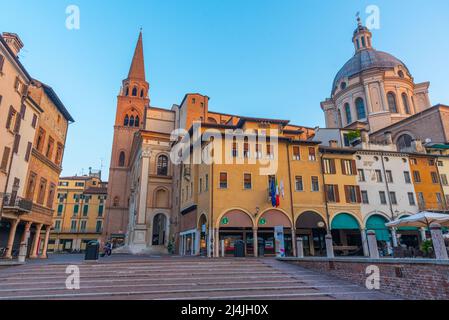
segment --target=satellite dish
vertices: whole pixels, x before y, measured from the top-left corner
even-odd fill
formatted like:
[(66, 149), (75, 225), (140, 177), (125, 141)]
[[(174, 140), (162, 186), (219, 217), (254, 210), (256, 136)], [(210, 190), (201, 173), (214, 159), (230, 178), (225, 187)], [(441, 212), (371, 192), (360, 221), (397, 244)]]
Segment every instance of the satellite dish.
[(428, 138), (426, 140), (425, 138), (425, 143), (428, 144), (432, 142), (432, 139)]

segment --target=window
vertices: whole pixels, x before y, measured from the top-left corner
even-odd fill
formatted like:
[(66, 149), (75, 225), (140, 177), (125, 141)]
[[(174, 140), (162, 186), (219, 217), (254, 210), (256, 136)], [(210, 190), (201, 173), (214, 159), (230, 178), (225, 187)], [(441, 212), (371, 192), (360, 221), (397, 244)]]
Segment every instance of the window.
[(393, 183), (393, 178), (392, 171), (388, 170), (386, 172), (386, 179), (388, 183)]
[(244, 145), (244, 154), (243, 152), (244, 158), (250, 158), (250, 150), (249, 143), (245, 142)]
[(383, 178), (381, 170), (375, 170), (376, 177), (376, 181), (379, 183), (382, 183), (383, 182)]
[(411, 184), (411, 179), (410, 172), (406, 171), (404, 171), (404, 179), (406, 184)]
[(271, 144), (267, 144), (267, 157), (270, 159), (274, 159), (273, 146)]
[(82, 232), (85, 232), (87, 228), (87, 221), (81, 221), (80, 227), (80, 231)]
[(232, 154), (231, 154), (234, 158), (238, 157), (238, 147), (237, 142), (233, 142), (232, 150)]
[(5, 59), (4, 56), (0, 55), (0, 74), (4, 73), (3, 72), (4, 63)]
[(435, 172), (431, 172), (431, 176), (432, 182), (433, 184), (437, 184), (439, 183), (438, 174)]
[(132, 96), (137, 96), (137, 87), (134, 87), (132, 91)]
[(32, 122), (31, 125), (33, 129), (35, 129), (37, 124), (37, 115), (35, 114), (33, 114)]
[(396, 101), (396, 97), (394, 93), (393, 92), (389, 92), (387, 95), (388, 104), (390, 112), (394, 113), (398, 113), (397, 105)]
[(417, 193), (418, 197), (418, 203), (420, 207), (420, 208), (424, 208), (426, 204), (425, 203), (424, 196), (422, 192), (419, 192)]
[(56, 154), (55, 159), (55, 163), (58, 165), (60, 165), (62, 160), (63, 146), (62, 144), (58, 143), (57, 146)]
[(2, 160), (0, 166), (0, 170), (5, 171), (7, 171), (7, 167), (9, 162), (9, 158), (11, 150), (9, 147), (5, 147), (3, 153)]
[(58, 216), (62, 216), (63, 210), (64, 210), (64, 206), (63, 204), (59, 204), (57, 210), (57, 212)]
[(77, 187), (84, 187), (85, 185), (85, 183), (83, 182), (76, 182), (75, 185)]
[(202, 193), (203, 189), (203, 181), (201, 177), (199, 180), (199, 193)]
[(16, 112), (12, 106), (10, 106), (10, 107), (7, 120), (6, 123), (6, 129), (11, 130), (11, 126), (14, 120)]
[(71, 232), (76, 232), (77, 230), (77, 222), (76, 220), (72, 220), (71, 223)]
[(379, 194), (380, 197), (380, 201), (382, 205), (386, 205), (387, 203), (386, 197), (386, 193), (384, 191), (380, 191)]
[(318, 177), (313, 177), (311, 178), (312, 186), (312, 192), (319, 192), (320, 190), (319, 184), (319, 180)]
[(42, 153), (43, 145), (44, 145), (45, 135), (45, 130), (41, 128), (39, 128), (38, 137), (36, 143), (36, 149), (40, 152)]
[(205, 176), (205, 191), (208, 191), (209, 189), (209, 177), (207, 173)]
[(435, 166), (435, 160), (433, 159), (428, 159), (428, 162), (429, 166)]
[(336, 203), (340, 202), (338, 187), (338, 185), (326, 185), (325, 188), (326, 196), (326, 200), (329, 202)]
[(395, 205), (399, 204), (397, 202), (396, 193), (394, 192), (390, 192), (390, 198), (391, 204)]
[(140, 93), (140, 97), (143, 98), (144, 96), (144, 90), (142, 89)]
[(398, 70), (398, 75), (400, 78), (404, 78), (405, 76), (404, 77), (404, 73), (401, 69), (399, 72)]
[(139, 116), (136, 116), (135, 119), (135, 124), (134, 122), (135, 127), (139, 127), (140, 125), (140, 120)]
[(128, 126), (129, 124), (129, 117), (127, 114), (124, 119), (124, 126)]
[(441, 174), (441, 181), (444, 186), (448, 186), (449, 185), (448, 183), (448, 179), (446, 174)]
[(227, 173), (222, 172), (221, 174), (220, 172), (220, 188), (223, 189), (227, 189), (228, 187), (228, 180)]
[(89, 206), (88, 205), (84, 205), (83, 208), (83, 216), (86, 217), (88, 216), (89, 208)]
[(358, 176), (359, 182), (364, 182), (366, 181), (365, 174), (363, 169), (359, 169), (358, 172)]
[(421, 181), (420, 172), (418, 171), (413, 171), (414, 182), (417, 183), (421, 183)]
[(336, 174), (336, 172), (335, 159), (323, 159), (323, 170), (325, 174)]
[(346, 120), (347, 124), (351, 124), (352, 123), (352, 119), (351, 110), (349, 103), (347, 103), (344, 105)]
[(125, 92), (125, 96), (129, 96), (129, 87), (126, 87)]
[(402, 93), (402, 99), (405, 113), (407, 114), (411, 114), (407, 95), (404, 93)]
[(73, 211), (73, 215), (76, 216), (79, 212), (79, 204), (75, 204), (74, 207)]
[(308, 148), (309, 152), (309, 161), (316, 161), (316, 149), (314, 147), (310, 147)]
[(55, 231), (59, 232), (61, 229), (61, 222), (62, 221), (58, 220), (54, 222), (56, 223), (55, 224), (54, 227)]
[(442, 202), (442, 197), (441, 193), (436, 193), (436, 198), (439, 208), (441, 208)]
[(30, 142), (28, 142), (27, 148), (25, 156), (25, 161), (28, 162), (29, 162), (31, 154), (32, 148), (32, 143)]
[(167, 176), (168, 174), (168, 158), (166, 155), (162, 155), (158, 157), (157, 166), (157, 175), (162, 176)]
[(262, 145), (260, 144), (256, 144), (256, 155), (255, 153), (256, 159), (261, 159), (262, 157)]
[(102, 205), (100, 205), (98, 209), (98, 217), (102, 217), (104, 212), (104, 206)]
[[(409, 135), (405, 134), (399, 137), (397, 141), (397, 146), (399, 151), (403, 151), (408, 149), (411, 148), (413, 138)], [(414, 159), (415, 161), (417, 160), (415, 159)]]
[(51, 209), (53, 208), (54, 201), (56, 190), (56, 185), (52, 183), (51, 182), (47, 198), (47, 202), (46, 206)]
[(244, 174), (244, 189), (248, 190), (251, 189), (252, 189), (252, 179), (251, 174)]
[(24, 120), (25, 120), (26, 109), (26, 105), (22, 104), (20, 112), (21, 119)]
[(410, 192), (411, 193), (408, 193), (409, 204), (412, 206), (415, 206), (416, 204), (415, 200), (414, 193)]
[(132, 127), (133, 127), (135, 123), (135, 119), (134, 116), (131, 116), (129, 122), (129, 126)]
[(366, 191), (361, 191), (362, 201), (363, 204), (369, 204), (368, 192)]
[(364, 102), (365, 101), (361, 98), (357, 98), (355, 102), (356, 104), (356, 108), (357, 112), (358, 120), (365, 119), (366, 119), (366, 112)]
[(45, 154), (47, 158), (51, 158), (53, 151), (54, 143), (54, 139), (51, 137), (50, 136), (47, 144), (46, 154)]
[(97, 221), (96, 224), (96, 231), (97, 233), (101, 233), (102, 231), (102, 221)]
[(125, 165), (125, 152), (121, 151), (123, 152), (120, 152), (119, 159), (118, 163), (119, 167), (124, 167)]
[(300, 147), (298, 146), (294, 146), (293, 149), (293, 160), (298, 161), (301, 159), (300, 154)]
[(295, 179), (295, 190), (298, 192), (304, 191), (303, 181), (302, 176), (296, 176)]
[(42, 178), (41, 178), (38, 191), (37, 203), (41, 205), (43, 205), (46, 191), (47, 181), (46, 179)]
[(341, 162), (342, 171), (343, 175), (357, 175), (356, 164), (354, 160), (345, 160), (344, 158)]
[(346, 200), (347, 203), (361, 203), (361, 197), (360, 188), (357, 186), (345, 186), (345, 190)]
[(410, 160), (411, 164), (416, 165), (417, 165), (417, 159), (413, 158), (411, 159)]
[(31, 172), (30, 175), (28, 182), (26, 194), (26, 199), (30, 201), (33, 201), (35, 188), (37, 180), (37, 174), (33, 172)]
[(20, 134), (16, 134), (14, 140), (13, 152), (16, 154), (18, 153), (19, 149), (20, 142), (21, 138), (21, 135)]

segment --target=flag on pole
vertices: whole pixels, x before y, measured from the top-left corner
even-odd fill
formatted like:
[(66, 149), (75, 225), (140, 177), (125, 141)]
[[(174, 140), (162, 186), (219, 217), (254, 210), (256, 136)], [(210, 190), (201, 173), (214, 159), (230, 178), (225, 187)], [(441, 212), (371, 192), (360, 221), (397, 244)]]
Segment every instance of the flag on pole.
[(281, 180), (280, 187), (280, 192), (283, 199), (285, 198), (284, 182), (285, 181)]
[(272, 205), (274, 207), (276, 207), (276, 191), (275, 180), (273, 180), (275, 179), (271, 180), (270, 187), (270, 193)]
[(276, 177), (276, 207), (279, 207), (280, 205), (280, 191), (278, 181)]

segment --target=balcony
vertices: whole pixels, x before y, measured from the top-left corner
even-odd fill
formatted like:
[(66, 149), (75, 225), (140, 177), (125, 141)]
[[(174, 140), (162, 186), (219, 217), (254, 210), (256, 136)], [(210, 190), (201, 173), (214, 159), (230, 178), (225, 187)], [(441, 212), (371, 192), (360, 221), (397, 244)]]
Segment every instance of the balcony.
[(0, 198), (4, 199), (3, 200), (3, 206), (5, 210), (12, 210), (21, 212), (28, 213), (32, 211), (32, 201), (27, 200), (9, 193), (3, 194), (5, 193), (0, 193)]

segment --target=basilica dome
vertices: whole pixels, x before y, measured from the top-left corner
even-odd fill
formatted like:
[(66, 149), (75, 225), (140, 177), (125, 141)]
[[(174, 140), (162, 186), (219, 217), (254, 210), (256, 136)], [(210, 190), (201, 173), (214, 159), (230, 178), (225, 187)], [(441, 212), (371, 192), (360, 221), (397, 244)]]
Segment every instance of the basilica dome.
[(349, 78), (356, 75), (368, 70), (373, 69), (391, 69), (396, 67), (401, 66), (409, 73), (407, 68), (405, 64), (401, 61), (395, 57), (388, 53), (387, 53), (370, 48), (369, 49), (361, 50), (356, 53), (341, 69), (337, 74), (334, 80), (333, 85), (333, 93), (342, 79)]

